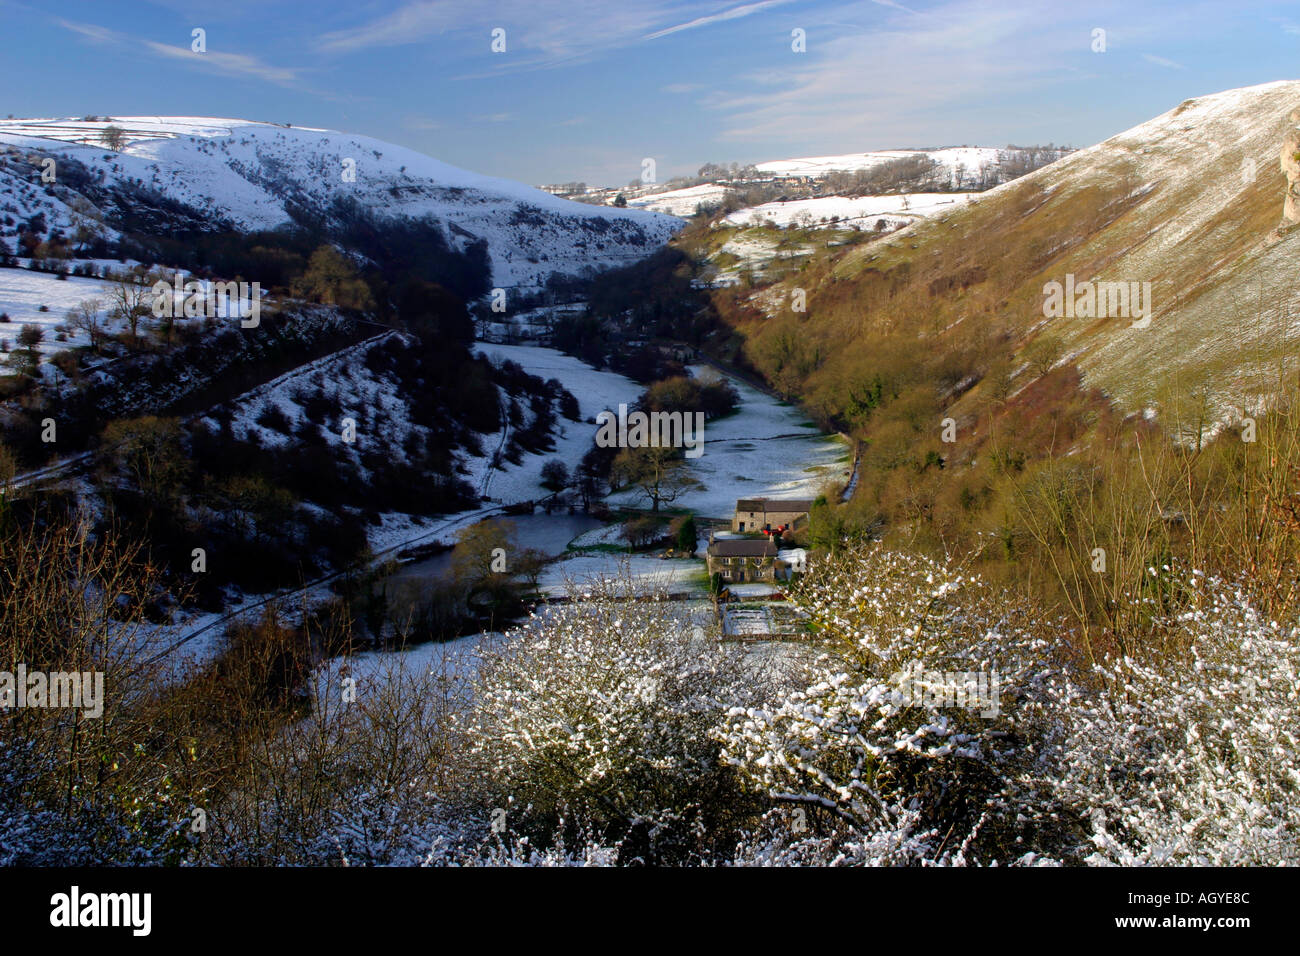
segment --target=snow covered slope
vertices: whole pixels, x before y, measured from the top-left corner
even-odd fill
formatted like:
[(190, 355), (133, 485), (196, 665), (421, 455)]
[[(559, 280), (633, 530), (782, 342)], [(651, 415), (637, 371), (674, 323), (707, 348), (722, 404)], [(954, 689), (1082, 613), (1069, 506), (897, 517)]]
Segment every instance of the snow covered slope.
[(1101, 182), (1130, 184), (1133, 208), (1091, 235), (1077, 218), (1062, 231), (1071, 248), (1032, 280), (1027, 290), (1041, 314), (1042, 285), (1069, 275), (1127, 282), (1151, 282), (1155, 315), (1150, 323), (1057, 319), (1050, 324), (1089, 381), (1132, 408), (1160, 408), (1167, 383), (1205, 391), (1210, 419), (1228, 423), (1265, 405), (1277, 384), (1277, 364), (1300, 355), (1300, 285), (1300, 232), (1280, 227), (1286, 186), (1278, 158), (1294, 112), (1300, 105), (1300, 81), (1282, 81), (1190, 99), (1164, 114), (982, 197), (980, 209), (994, 215), (1004, 192), (1022, 185), (1042, 189), (1048, 198), (1040, 214), (1062, 218), (1084, 189)]
[[(174, 211), (178, 229), (249, 231), (271, 229), (290, 223), (294, 210), (328, 218), (337, 214), (337, 203), (356, 203), (380, 218), (436, 219), (454, 248), (462, 249), (478, 240), (486, 240), (494, 286), (537, 286), (552, 274), (577, 275), (588, 269), (627, 264), (654, 251), (680, 227), (678, 219), (650, 212), (573, 203), (516, 182), (478, 175), (399, 146), (360, 135), (231, 119), (195, 117), (116, 117), (98, 119), (0, 120), (0, 207), (11, 252), (20, 222), (42, 213), (48, 226), (73, 234), (81, 225), (114, 239), (133, 210), (127, 194), (148, 193), (184, 207)], [(49, 186), (40, 179), (46, 157), (73, 159)], [(119, 153), (105, 147), (100, 137), (109, 125), (122, 129), (126, 143)]]
[[(1300, 227), (1282, 220), (1288, 183), (1280, 162), (1300, 108), (1300, 81), (1281, 81), (1189, 99), (1148, 122), (917, 222), (881, 240), (854, 247), (836, 258), (825, 285), (826, 301), (868, 300), (883, 285), (890, 291), (876, 308), (875, 323), (910, 328), (922, 343), (939, 327), (956, 336), (981, 334), (985, 325), (1010, 323), (1020, 346), (1050, 335), (1061, 359), (1082, 369), (1085, 386), (1098, 388), (1127, 411), (1157, 413), (1179, 403), (1203, 402), (1206, 422), (1233, 423), (1263, 407), (1277, 391), (1282, 368), (1292, 377), (1300, 350)], [(1124, 289), (1149, 285), (1153, 314), (1142, 322), (1119, 307), (1097, 314), (1048, 315), (1048, 285), (1102, 281)], [(821, 305), (814, 287), (798, 334), (830, 356), (816, 375), (831, 383), (854, 354), (853, 325)], [(775, 301), (788, 290), (779, 288), (762, 301)], [(972, 404), (983, 399), (978, 388), (969, 393)]]
[(770, 222), (782, 227), (805, 220), (810, 226), (831, 225), (842, 227), (860, 226), (869, 229), (880, 219), (885, 219), (888, 229), (894, 229), (920, 218), (951, 210), (959, 203), (965, 202), (970, 193), (907, 193), (876, 196), (854, 197), (832, 196), (767, 203), (733, 212), (724, 219), (725, 224), (741, 226), (757, 221)]
[(706, 205), (721, 202), (730, 191), (726, 186), (715, 183), (706, 183), (696, 186), (649, 194), (628, 200), (629, 206), (677, 216), (689, 216), (694, 214), (701, 203)]
[(1056, 160), (1069, 153), (1069, 149), (1041, 149), (977, 147), (962, 146), (939, 149), (909, 150), (887, 150), (829, 156), (788, 159), (758, 163), (755, 168), (761, 173), (777, 177), (820, 177), (832, 172), (849, 172), (869, 169), (897, 160), (920, 155), (932, 160), (953, 189), (979, 188), (1000, 180), (999, 172), (1010, 172), (1015, 167), (1023, 167), (1033, 159)]

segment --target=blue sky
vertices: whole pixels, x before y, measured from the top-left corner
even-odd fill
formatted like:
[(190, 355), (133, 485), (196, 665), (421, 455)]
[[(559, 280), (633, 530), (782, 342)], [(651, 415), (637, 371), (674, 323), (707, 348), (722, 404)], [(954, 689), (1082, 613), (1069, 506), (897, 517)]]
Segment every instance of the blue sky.
[[(1169, 109), (1187, 97), (1274, 80), (1300, 78), (1300, 2), (988, 2), (984, 0), (743, 0), (739, 3), (671, 0), (463, 2), (459, 0), (358, 0), (310, 3), (269, 0), (156, 0), (148, 2), (0, 0), (0, 51), (7, 76), (0, 114), (43, 116), (96, 114), (225, 116), (343, 129), (399, 143), (462, 167), (533, 183), (570, 181), (620, 185), (639, 176), (643, 157), (654, 157), (661, 180), (711, 162), (744, 162), (895, 147), (1048, 143), (1086, 146)], [(206, 30), (207, 53), (191, 52), (192, 29)], [(492, 32), (505, 30), (505, 52), (492, 52)], [(807, 36), (804, 53), (791, 49), (796, 28)], [(1105, 52), (1094, 52), (1096, 29), (1105, 30)]]

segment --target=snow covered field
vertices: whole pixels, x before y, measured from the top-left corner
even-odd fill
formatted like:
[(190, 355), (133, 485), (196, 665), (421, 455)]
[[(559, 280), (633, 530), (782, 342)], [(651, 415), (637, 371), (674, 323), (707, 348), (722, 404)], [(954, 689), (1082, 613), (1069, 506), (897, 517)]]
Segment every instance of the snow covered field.
[(396, 678), (405, 681), (423, 681), (429, 678), (472, 678), (478, 669), (479, 651), (484, 644), (500, 637), (495, 633), (467, 635), (444, 643), (429, 642), (399, 651), (367, 651), (345, 659), (333, 659), (318, 670), (318, 679), (335, 685), (329, 690), (337, 697), (337, 682), (344, 677), (354, 677), (359, 692)]
[[(637, 383), (617, 373), (598, 370), (576, 358), (551, 348), (480, 343), (475, 344), (475, 351), (497, 361), (514, 361), (527, 371), (543, 379), (557, 378), (578, 400), (583, 419), (592, 419), (599, 411), (616, 406), (620, 402), (632, 402), (643, 390)], [(594, 424), (590, 435), (596, 434)]]
[[(36, 349), (45, 359), (59, 351), (89, 344), (87, 336), (83, 333), (68, 330), (64, 341), (58, 341), (56, 327), (66, 321), (68, 311), (85, 299), (101, 299), (101, 318), (109, 331), (122, 331), (122, 323), (115, 324), (107, 320), (105, 313), (108, 292), (112, 284), (103, 280), (72, 276), (61, 280), (53, 274), (20, 269), (0, 268), (0, 312), (9, 315), (9, 323), (0, 324), (0, 340), (6, 341), (11, 349), (19, 347), (17, 340), (22, 324), (38, 325), (45, 335)], [(0, 349), (0, 359), (8, 358), (8, 349)]]
[(723, 221), (729, 225), (743, 226), (770, 221), (782, 227), (807, 219), (809, 225), (845, 228), (856, 226), (873, 230), (877, 221), (884, 218), (890, 231), (920, 218), (943, 212), (965, 202), (970, 193), (914, 193), (909, 194), (851, 197), (833, 196), (768, 203), (734, 212)]
[[(756, 165), (758, 172), (777, 177), (791, 177), (795, 176), (820, 177), (832, 172), (849, 172), (873, 168), (895, 160), (918, 156), (923, 156), (935, 162), (954, 188), (980, 179), (986, 170), (999, 166), (1010, 159), (1021, 157), (1023, 150), (962, 146), (937, 149), (917, 150), (886, 150), (826, 156), (797, 158), (764, 162)], [(1068, 149), (1060, 149), (1054, 151), (1058, 157), (1069, 153)]]
[[(806, 423), (798, 408), (787, 406), (742, 382), (731, 379), (741, 398), (739, 411), (728, 418), (706, 423), (704, 454), (687, 462), (691, 476), (702, 484), (672, 501), (673, 509), (683, 509), (704, 517), (729, 518), (734, 512), (736, 498), (759, 496), (813, 498), (827, 485), (848, 480), (851, 465), (846, 444), (837, 436), (825, 436)], [(624, 490), (606, 499), (611, 503), (631, 507), (645, 507), (644, 495), (635, 490)], [(720, 373), (708, 366), (693, 366), (690, 371), (704, 379), (720, 377)]]
[(720, 202), (730, 190), (724, 186), (712, 183), (706, 183), (701, 185), (651, 194), (628, 200), (628, 206), (680, 217), (695, 215), (699, 203), (710, 204)]
[(706, 570), (704, 559), (665, 559), (647, 554), (629, 555), (599, 553), (574, 555), (548, 565), (538, 584), (542, 592), (549, 595), (588, 594), (599, 589), (599, 583), (631, 582), (637, 593), (647, 594), (663, 591), (674, 593), (687, 591), (704, 595), (707, 591), (704, 575)]
[[(836, 436), (824, 436), (808, 425), (797, 408), (783, 404), (738, 380), (731, 380), (741, 397), (738, 413), (705, 425), (705, 453), (687, 463), (692, 475), (704, 485), (681, 496), (672, 505), (708, 517), (730, 517), (736, 498), (757, 496), (814, 497), (827, 482), (848, 481), (850, 465), (846, 445)], [(492, 497), (508, 501), (533, 499), (546, 493), (540, 486), (540, 466), (554, 456), (575, 464), (590, 446), (597, 427), (588, 423), (598, 412), (637, 400), (643, 388), (619, 374), (594, 369), (579, 360), (550, 348), (478, 344), (475, 350), (496, 360), (512, 359), (528, 371), (543, 378), (557, 378), (578, 398), (584, 423), (564, 422), (565, 436), (558, 440), (555, 453), (527, 457), (521, 466), (508, 465), (491, 479)], [(613, 506), (644, 507), (643, 496), (634, 490), (624, 490), (606, 499)], [(720, 376), (711, 366), (694, 366), (691, 373), (707, 379)]]
[[(814, 497), (825, 483), (849, 480), (847, 448), (839, 437), (822, 435), (809, 426), (796, 408), (781, 403), (738, 380), (732, 380), (741, 397), (739, 412), (727, 418), (706, 424), (704, 454), (688, 463), (692, 476), (704, 484), (674, 501), (673, 506), (711, 517), (726, 517), (733, 513), (735, 498), (759, 496)], [(479, 344), (476, 350), (495, 359), (512, 359), (530, 372), (544, 378), (557, 377), (578, 399), (584, 420), (590, 420), (599, 412), (636, 400), (643, 388), (617, 373), (597, 371), (577, 359), (549, 348)], [(571, 463), (578, 461), (593, 439), (597, 426), (565, 422), (566, 435), (552, 455), (530, 456), (521, 467), (508, 466), (492, 480), (493, 497), (522, 501), (540, 491), (539, 468), (549, 457), (559, 457)], [(606, 499), (613, 506), (644, 507), (643, 495), (634, 490), (624, 490)], [(706, 379), (720, 375), (709, 366), (696, 366), (690, 371)]]

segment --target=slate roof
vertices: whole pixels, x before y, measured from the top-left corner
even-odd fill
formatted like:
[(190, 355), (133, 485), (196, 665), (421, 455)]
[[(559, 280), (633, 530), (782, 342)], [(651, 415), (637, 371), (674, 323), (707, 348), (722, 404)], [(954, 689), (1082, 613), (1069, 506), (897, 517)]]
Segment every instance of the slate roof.
[(776, 557), (777, 550), (771, 539), (715, 539), (708, 547), (708, 555), (719, 557)]
[(813, 505), (813, 499), (782, 499), (761, 498), (757, 499), (737, 499), (736, 506), (736, 512), (810, 512)]

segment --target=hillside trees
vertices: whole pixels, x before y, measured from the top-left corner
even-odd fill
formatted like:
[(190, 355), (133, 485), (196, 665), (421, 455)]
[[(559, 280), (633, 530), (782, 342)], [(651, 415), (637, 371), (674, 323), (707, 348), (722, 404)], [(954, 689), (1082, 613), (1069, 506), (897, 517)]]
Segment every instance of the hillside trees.
[(162, 502), (175, 498), (181, 491), (190, 467), (179, 422), (175, 419), (145, 416), (137, 419), (113, 421), (104, 431), (103, 440), (111, 468), (137, 488), (149, 499)]
[(663, 412), (687, 414), (703, 412), (707, 421), (729, 414), (735, 410), (739, 402), (739, 394), (730, 381), (721, 378), (711, 381), (702, 381), (694, 377), (676, 376), (654, 382), (637, 401), (637, 408), (647, 412)]
[(376, 303), (369, 287), (361, 278), (355, 266), (338, 250), (328, 245), (322, 245), (313, 252), (304, 273), (293, 282), (293, 290), (295, 294), (315, 302), (363, 311), (372, 311)]

